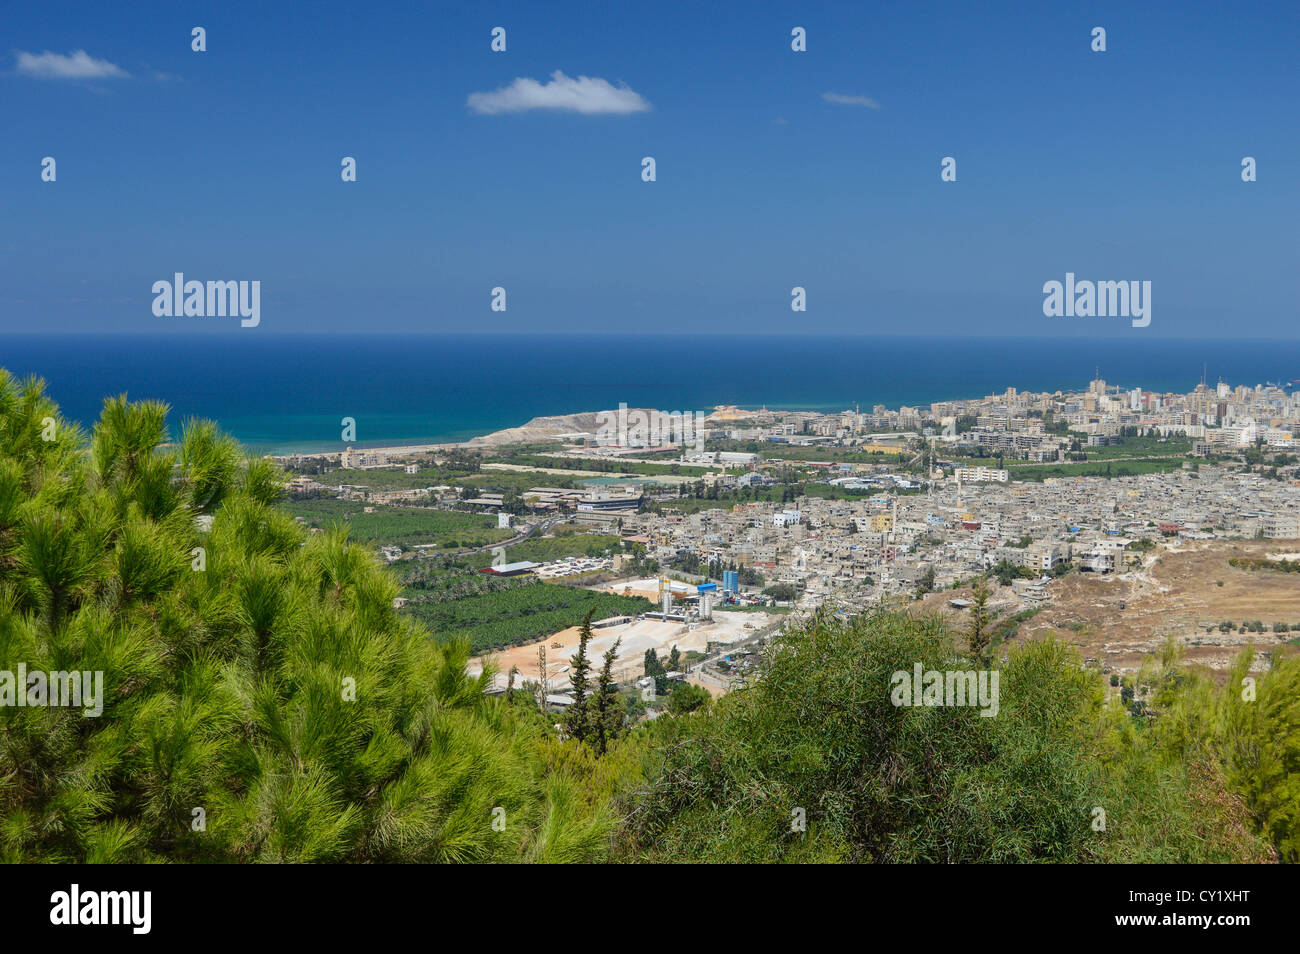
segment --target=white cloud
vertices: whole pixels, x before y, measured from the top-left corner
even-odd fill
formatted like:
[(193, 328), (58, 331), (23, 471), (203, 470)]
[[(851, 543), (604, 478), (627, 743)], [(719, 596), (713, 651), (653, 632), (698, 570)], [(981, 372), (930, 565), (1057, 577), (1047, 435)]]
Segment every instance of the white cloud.
[(98, 79), (128, 77), (128, 73), (110, 62), (90, 57), (84, 49), (65, 55), (46, 51), (40, 55), (21, 51), (16, 52), (16, 69), (18, 73), (32, 77), (54, 79)]
[(879, 103), (872, 99), (864, 96), (846, 95), (828, 92), (821, 94), (824, 101), (837, 104), (862, 106), (873, 109), (880, 109)]
[(640, 95), (625, 85), (615, 87), (604, 79), (581, 76), (572, 79), (557, 69), (551, 76), (551, 81), (547, 83), (524, 77), (516, 78), (513, 83), (492, 92), (476, 92), (469, 95), (466, 106), (482, 115), (520, 112), (537, 109), (561, 110), (591, 115), (602, 114), (626, 114), (650, 110), (650, 104)]

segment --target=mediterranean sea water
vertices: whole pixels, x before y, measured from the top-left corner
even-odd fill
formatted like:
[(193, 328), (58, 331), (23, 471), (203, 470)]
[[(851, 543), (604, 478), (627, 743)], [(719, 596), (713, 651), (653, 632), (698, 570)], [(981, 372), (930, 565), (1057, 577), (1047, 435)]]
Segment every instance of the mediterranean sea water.
[(617, 408), (620, 403), (669, 411), (709, 410), (720, 404), (827, 410), (912, 405), (999, 393), (1010, 387), (1033, 391), (1084, 390), (1096, 371), (1110, 384), (1162, 391), (1188, 392), (1202, 379), (1249, 385), (1300, 379), (1300, 341), (904, 337), (468, 335), (458, 336), (279, 336), (238, 330), (230, 336), (170, 337), (39, 335), (0, 337), (0, 365), (16, 376), (39, 375), (66, 415), (89, 426), (97, 418), (104, 396), (125, 392), (133, 399), (158, 399), (171, 405), (173, 434), (188, 416), (211, 418), (247, 445), (262, 452), (341, 449), (341, 418), (356, 418), (357, 446), (455, 441), (524, 423), (536, 416)]

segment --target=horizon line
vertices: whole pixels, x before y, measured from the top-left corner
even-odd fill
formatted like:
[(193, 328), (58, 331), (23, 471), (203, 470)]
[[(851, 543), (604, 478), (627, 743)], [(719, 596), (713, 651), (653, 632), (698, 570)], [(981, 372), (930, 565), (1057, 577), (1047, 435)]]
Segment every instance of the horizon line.
[[(1105, 335), (1073, 334), (1038, 334), (886, 332), (751, 330), (734, 331), (696, 330), (668, 331), (550, 330), (509, 331), (354, 330), (257, 330), (261, 337), (283, 338), (300, 337), (323, 338), (529, 338), (552, 337), (661, 338), (735, 338), (758, 337), (815, 339), (824, 338), (904, 338), (934, 340), (1007, 340), (1116, 342), (1128, 336), (1123, 332)], [(184, 340), (178, 334), (132, 329), (108, 330), (45, 329), (36, 330), (0, 332), (0, 346), (8, 338), (124, 337)], [(1177, 341), (1273, 341), (1300, 342), (1300, 336), (1226, 334), (1158, 335), (1133, 336), (1136, 341), (1170, 342)], [(250, 329), (232, 327), (198, 330), (199, 326), (193, 326), (192, 337), (213, 338), (229, 335), (242, 339)]]

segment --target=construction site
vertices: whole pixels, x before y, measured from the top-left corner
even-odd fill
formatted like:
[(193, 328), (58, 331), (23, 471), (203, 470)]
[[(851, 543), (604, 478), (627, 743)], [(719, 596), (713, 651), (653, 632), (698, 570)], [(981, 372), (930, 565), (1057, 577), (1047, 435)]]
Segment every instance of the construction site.
[[(605, 583), (591, 589), (622, 595), (641, 596), (653, 602), (658, 608), (635, 617), (623, 616), (593, 621), (593, 637), (586, 652), (596, 667), (601, 657), (617, 640), (619, 644), (614, 670), (615, 679), (621, 684), (632, 683), (643, 676), (646, 650), (653, 649), (664, 659), (675, 646), (683, 655), (689, 652), (703, 653), (744, 643), (773, 630), (785, 617), (759, 611), (734, 612), (714, 609), (732, 598), (732, 591), (719, 589), (716, 583), (687, 584), (665, 578), (647, 578)], [(512, 668), (516, 670), (515, 685), (540, 680), (539, 649), (545, 649), (546, 680), (551, 693), (562, 693), (568, 690), (571, 660), (579, 645), (580, 626), (573, 626), (540, 640), (471, 661), (470, 674), (481, 673), (483, 659), (492, 658), (497, 668), (493, 688), (505, 689)]]

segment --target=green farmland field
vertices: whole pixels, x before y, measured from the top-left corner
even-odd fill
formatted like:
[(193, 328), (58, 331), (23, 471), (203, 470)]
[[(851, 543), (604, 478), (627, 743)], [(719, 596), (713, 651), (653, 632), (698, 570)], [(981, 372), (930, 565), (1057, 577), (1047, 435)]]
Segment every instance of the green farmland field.
[(419, 545), (429, 545), (442, 550), (484, 545), (513, 537), (516, 531), (497, 529), (494, 516), (412, 507), (376, 507), (373, 513), (364, 513), (365, 503), (332, 499), (286, 501), (282, 507), (293, 516), (300, 517), (311, 527), (326, 529), (335, 524), (348, 526), (350, 538), (360, 543), (379, 544), (393, 544), (408, 548)]
[(468, 638), (474, 653), (488, 652), (526, 643), (581, 623), (587, 612), (594, 607), (596, 619), (617, 615), (642, 613), (654, 608), (646, 599), (604, 594), (565, 585), (533, 582), (497, 592), (432, 603), (412, 603), (403, 612), (425, 624), (438, 641), (447, 641), (459, 637)]

